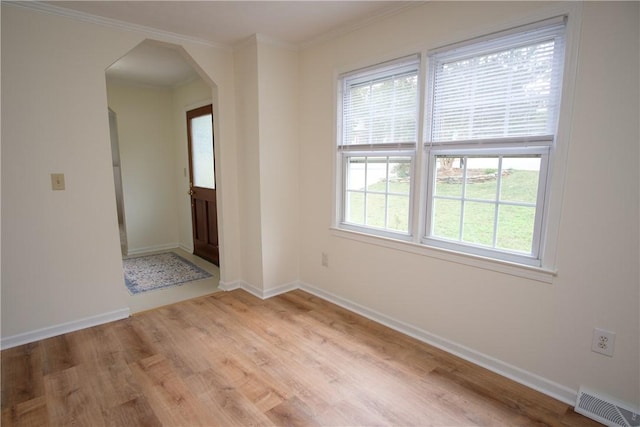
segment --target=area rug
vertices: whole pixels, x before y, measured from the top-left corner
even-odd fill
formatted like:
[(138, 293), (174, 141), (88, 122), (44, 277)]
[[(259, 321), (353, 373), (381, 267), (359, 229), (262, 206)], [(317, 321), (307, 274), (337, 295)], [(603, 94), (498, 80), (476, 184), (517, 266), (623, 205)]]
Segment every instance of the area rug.
[(211, 274), (198, 267), (189, 261), (174, 253), (163, 253), (160, 254), (130, 258), (123, 260), (125, 283), (131, 294), (136, 294), (182, 284), (193, 281), (211, 277)]

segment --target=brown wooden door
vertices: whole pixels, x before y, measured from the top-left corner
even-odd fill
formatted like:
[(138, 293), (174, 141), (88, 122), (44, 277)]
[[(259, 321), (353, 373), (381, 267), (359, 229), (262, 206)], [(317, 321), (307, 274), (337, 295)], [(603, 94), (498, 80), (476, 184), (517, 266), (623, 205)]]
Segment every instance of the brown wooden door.
[(216, 197), (215, 162), (214, 147), (212, 105), (187, 111), (187, 122), (189, 157), (190, 187), (194, 249), (194, 254), (203, 258), (219, 266), (219, 256)]

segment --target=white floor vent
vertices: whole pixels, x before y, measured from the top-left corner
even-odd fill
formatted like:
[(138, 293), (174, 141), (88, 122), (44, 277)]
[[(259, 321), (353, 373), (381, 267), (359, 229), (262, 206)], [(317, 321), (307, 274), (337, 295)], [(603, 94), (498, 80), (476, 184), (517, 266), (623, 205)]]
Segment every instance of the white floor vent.
[(640, 408), (633, 409), (620, 403), (614, 401), (610, 398), (599, 395), (587, 389), (581, 387), (578, 394), (575, 411), (579, 413), (604, 424), (611, 427), (640, 427)]

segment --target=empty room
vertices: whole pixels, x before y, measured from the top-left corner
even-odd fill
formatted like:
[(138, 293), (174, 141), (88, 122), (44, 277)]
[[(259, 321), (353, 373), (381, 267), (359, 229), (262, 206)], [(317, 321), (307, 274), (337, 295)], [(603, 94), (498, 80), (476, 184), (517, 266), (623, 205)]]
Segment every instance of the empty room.
[[(247, 425), (636, 426), (640, 424), (640, 2), (282, 1), (145, 1), (1, 2), (1, 425)], [(130, 262), (169, 252), (193, 268), (160, 289), (137, 288), (129, 275)], [(195, 150), (196, 123), (205, 123), (206, 153)]]

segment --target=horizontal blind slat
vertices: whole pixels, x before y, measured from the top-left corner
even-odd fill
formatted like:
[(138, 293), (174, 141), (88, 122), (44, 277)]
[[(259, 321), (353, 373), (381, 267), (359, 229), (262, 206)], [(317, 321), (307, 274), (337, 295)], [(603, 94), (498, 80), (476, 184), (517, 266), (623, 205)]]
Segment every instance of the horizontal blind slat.
[(418, 99), (417, 82), (418, 63), (408, 71), (405, 63), (399, 72), (394, 73), (394, 69), (388, 70), (388, 75), (374, 74), (370, 80), (363, 80), (363, 76), (357, 74), (345, 79), (344, 88), (343, 105), (342, 138), (341, 145), (359, 145), (400, 144), (417, 140), (417, 103)]
[(434, 79), (432, 109), (431, 138), (433, 142), (530, 135), (542, 135), (554, 133), (559, 103), (559, 92), (561, 76), (561, 57), (563, 49), (562, 24), (510, 37), (469, 45), (451, 52), (445, 51), (432, 55)]

